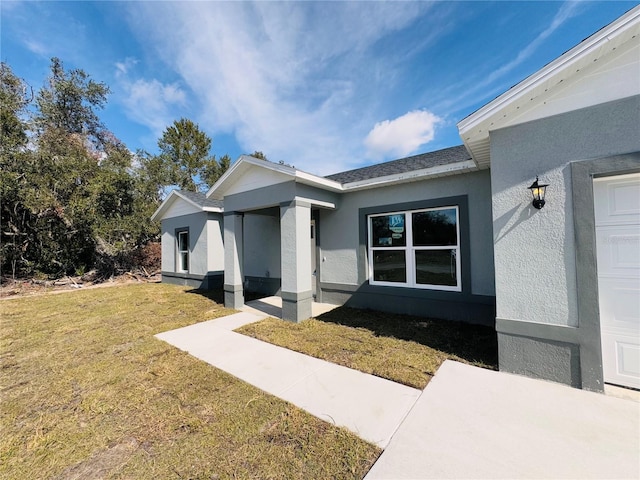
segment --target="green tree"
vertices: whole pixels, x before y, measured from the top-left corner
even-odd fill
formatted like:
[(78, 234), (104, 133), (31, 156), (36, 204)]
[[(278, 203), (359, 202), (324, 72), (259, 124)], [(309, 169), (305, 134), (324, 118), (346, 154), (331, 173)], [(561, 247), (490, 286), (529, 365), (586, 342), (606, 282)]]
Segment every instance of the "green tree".
[(161, 152), (159, 156), (165, 166), (172, 184), (177, 185), (180, 189), (194, 191), (200, 190), (202, 185), (201, 177), (207, 163), (211, 161), (210, 151), (212, 142), (210, 138), (191, 120), (183, 118), (175, 121), (173, 125), (166, 128), (158, 142), (158, 146)]
[(0, 262), (4, 272), (8, 271), (14, 276), (21, 268), (24, 261), (24, 252), (29, 243), (25, 226), (30, 219), (29, 212), (25, 210), (22, 200), (27, 177), (30, 172), (30, 153), (27, 147), (28, 140), (27, 125), (24, 119), (26, 115), (26, 108), (32, 97), (30, 87), (15, 75), (8, 64), (0, 62), (0, 255)]
[(69, 134), (75, 134), (84, 136), (96, 143), (100, 143), (100, 137), (104, 131), (104, 127), (95, 110), (103, 108), (106, 104), (108, 95), (110, 91), (106, 84), (92, 80), (83, 70), (77, 69), (66, 72), (61, 60), (55, 57), (51, 59), (50, 72), (46, 86), (40, 90), (36, 100), (38, 111), (35, 120), (37, 125), (41, 131), (54, 129)]
[(184, 190), (193, 191), (200, 191), (207, 190), (229, 167), (232, 159), (226, 154), (218, 161), (215, 156), (210, 154), (212, 140), (197, 124), (188, 119), (183, 118), (176, 121), (164, 131), (158, 142), (160, 153), (157, 157), (153, 158), (146, 156), (144, 165), (151, 180), (166, 187), (171, 185), (175, 185)]
[(207, 187), (211, 188), (220, 177), (228, 170), (231, 165), (232, 161), (229, 155), (226, 154), (217, 161), (214, 156), (205, 166), (202, 174), (202, 178)]
[(253, 157), (262, 160), (268, 161), (268, 159), (266, 155), (261, 151), (256, 151), (250, 155)]

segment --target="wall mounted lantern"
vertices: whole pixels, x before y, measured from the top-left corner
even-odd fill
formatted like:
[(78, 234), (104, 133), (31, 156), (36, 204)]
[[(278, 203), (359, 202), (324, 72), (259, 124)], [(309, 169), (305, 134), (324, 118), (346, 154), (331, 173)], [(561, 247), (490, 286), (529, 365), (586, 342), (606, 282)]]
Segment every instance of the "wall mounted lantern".
[(549, 184), (539, 184), (538, 176), (536, 176), (536, 179), (528, 189), (530, 189), (533, 197), (533, 201), (532, 203), (533, 207), (537, 209), (541, 209), (545, 204), (545, 198), (546, 188)]

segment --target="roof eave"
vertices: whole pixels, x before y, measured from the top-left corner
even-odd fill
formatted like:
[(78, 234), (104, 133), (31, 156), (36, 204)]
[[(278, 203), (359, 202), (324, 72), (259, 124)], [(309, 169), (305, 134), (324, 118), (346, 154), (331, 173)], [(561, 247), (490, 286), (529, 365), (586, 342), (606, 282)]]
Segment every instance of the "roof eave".
[(391, 175), (353, 182), (343, 184), (343, 190), (346, 192), (370, 189), (404, 183), (426, 180), (432, 178), (463, 173), (476, 170), (478, 169), (476, 163), (472, 160), (466, 160), (466, 161), (443, 165)]
[(461, 139), (479, 168), (488, 167), (490, 162), (488, 151), (489, 134), (491, 123), (506, 107), (524, 98), (539, 85), (548, 82), (570, 70), (573, 65), (585, 57), (597, 52), (601, 47), (612, 39), (625, 32), (640, 20), (640, 7), (636, 7), (612, 23), (604, 27), (562, 55), (462, 120), (457, 125)]

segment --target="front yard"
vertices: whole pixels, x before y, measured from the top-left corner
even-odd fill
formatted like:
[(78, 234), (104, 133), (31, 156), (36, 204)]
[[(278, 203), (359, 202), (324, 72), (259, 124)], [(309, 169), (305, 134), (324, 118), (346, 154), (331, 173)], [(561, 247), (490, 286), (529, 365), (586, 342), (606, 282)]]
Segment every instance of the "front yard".
[(497, 370), (497, 342), (495, 329), (482, 326), (370, 311), (340, 307), (313, 319), (296, 324), (272, 318), (241, 327), (238, 332), (293, 350), (420, 389), (424, 388), (444, 361), (449, 359)]
[(294, 479), (362, 478), (381, 451), (345, 430), (336, 428), (154, 338), (154, 334), (230, 313), (212, 299), (174, 286), (147, 283), (1, 301), (0, 350), (1, 366), (0, 409), (0, 479), (148, 478), (169, 479), (281, 478)]

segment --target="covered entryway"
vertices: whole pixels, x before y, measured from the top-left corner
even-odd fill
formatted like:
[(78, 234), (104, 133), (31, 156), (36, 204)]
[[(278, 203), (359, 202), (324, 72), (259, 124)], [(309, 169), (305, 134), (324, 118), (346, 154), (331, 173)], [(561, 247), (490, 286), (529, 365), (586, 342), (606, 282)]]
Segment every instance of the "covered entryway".
[(594, 200), (597, 258), (598, 286), (604, 382), (629, 387), (640, 388), (640, 174), (629, 174), (598, 178), (594, 179)]

